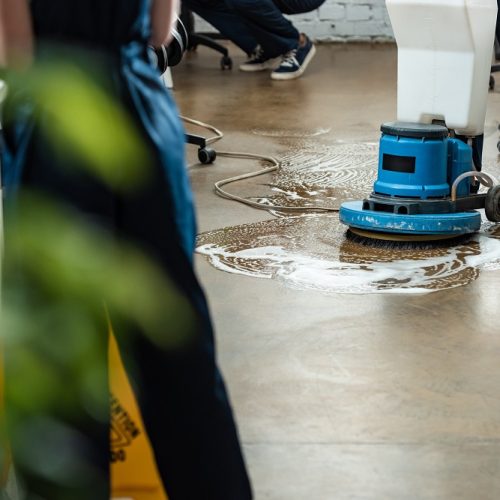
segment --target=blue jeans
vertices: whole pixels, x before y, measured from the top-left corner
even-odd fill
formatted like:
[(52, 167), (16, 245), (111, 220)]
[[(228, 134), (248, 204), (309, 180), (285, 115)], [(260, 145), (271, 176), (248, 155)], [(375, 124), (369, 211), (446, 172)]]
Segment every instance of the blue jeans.
[(283, 54), (298, 47), (300, 33), (283, 14), (295, 14), (312, 11), (319, 7), (326, 0), (183, 0), (186, 6), (211, 24), (248, 54), (252, 53), (257, 45), (261, 46), (266, 56), (272, 58)]

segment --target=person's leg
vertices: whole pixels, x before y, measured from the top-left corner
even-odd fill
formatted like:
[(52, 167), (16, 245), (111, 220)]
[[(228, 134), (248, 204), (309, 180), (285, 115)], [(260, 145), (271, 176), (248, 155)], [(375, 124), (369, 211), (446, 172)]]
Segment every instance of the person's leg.
[(267, 57), (272, 58), (282, 55), (298, 47), (300, 33), (287, 18), (286, 19), (273, 0), (225, 0), (228, 7), (238, 13), (245, 21), (251, 32), (262, 48)]
[[(143, 331), (137, 328), (124, 337), (117, 328), (115, 335), (136, 394), (147, 432), (151, 442), (160, 474), (168, 495), (173, 500), (249, 500), (252, 494), (239, 443), (237, 431), (225, 387), (216, 363), (214, 338), (206, 301), (193, 269), (192, 257), (195, 243), (194, 208), (184, 161), (183, 132), (178, 124), (175, 107), (170, 97), (157, 94), (155, 101), (155, 116), (151, 118), (156, 130), (162, 130), (164, 135), (152, 134), (152, 140), (157, 140), (158, 162), (146, 184), (139, 190), (124, 197), (117, 206), (116, 215), (120, 235), (145, 253), (158, 267), (173, 286), (173, 290), (186, 299), (190, 306), (193, 330), (188, 342), (174, 349), (167, 350), (152, 342)], [(166, 313), (164, 323), (165, 337), (175, 334), (179, 318)]]
[[(252, 495), (238, 440), (238, 436), (224, 384), (214, 360), (214, 344), (207, 331), (200, 328), (196, 341), (191, 344), (170, 352), (164, 351), (139, 332), (128, 342), (121, 339), (120, 346), (138, 401), (147, 433), (150, 439), (158, 469), (168, 496), (174, 500), (192, 499), (221, 500), (250, 500)], [(165, 323), (165, 335), (169, 334), (172, 327)]]
[(218, 30), (246, 53), (251, 54), (255, 49), (258, 44), (250, 29), (242, 17), (233, 10), (229, 8), (223, 0), (183, 0), (184, 5), (214, 26)]
[(273, 0), (277, 7), (285, 14), (291, 14), (289, 15), (304, 13), (313, 11), (320, 7), (326, 0)]
[[(120, 208), (121, 226), (130, 240), (150, 253), (150, 257), (163, 268), (168, 279), (173, 281), (179, 293), (186, 297), (192, 307), (195, 330), (186, 344), (167, 351), (155, 344), (139, 329), (128, 331), (124, 338), (115, 327), (115, 333), (125, 365), (135, 391), (146, 429), (151, 442), (159, 472), (169, 498), (177, 500), (250, 500), (252, 495), (239, 444), (237, 432), (225, 387), (216, 364), (213, 334), (204, 296), (197, 281), (189, 258), (181, 247), (176, 236), (177, 228), (163, 214), (169, 194), (162, 187), (162, 179), (157, 179), (142, 195), (130, 200)], [(182, 334), (176, 331), (176, 318), (165, 316), (165, 336)], [(191, 210), (187, 204), (183, 210)], [(159, 251), (162, 255), (151, 255)]]
[[(305, 35), (300, 33), (284, 15), (277, 2), (273, 0), (225, 0), (227, 4), (244, 18), (262, 49), (262, 53), (257, 54), (257, 59), (269, 60), (278, 56), (283, 57), (280, 65), (271, 74), (271, 78), (278, 80), (287, 80), (296, 78), (302, 75), (315, 54), (315, 48), (310, 39)], [(254, 61), (250, 60), (239, 68), (249, 71), (245, 66), (251, 66)], [(296, 5), (292, 4), (287, 8), (289, 9)], [(313, 9), (316, 4), (309, 4)]]
[(271, 78), (275, 80), (291, 80), (300, 77), (304, 72), (314, 56), (316, 52), (315, 46), (312, 42), (303, 32), (300, 36), (298, 47), (288, 53), (283, 55), (280, 65), (271, 73)]

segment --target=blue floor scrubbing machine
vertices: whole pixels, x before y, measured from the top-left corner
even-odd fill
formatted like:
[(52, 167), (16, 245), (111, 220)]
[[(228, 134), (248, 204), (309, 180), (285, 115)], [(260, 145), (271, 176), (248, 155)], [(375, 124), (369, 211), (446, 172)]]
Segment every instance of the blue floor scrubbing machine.
[[(399, 241), (427, 241), (454, 238), (473, 233), (479, 230), (482, 218), (477, 209), (484, 209), (488, 220), (500, 223), (500, 187), (492, 176), (480, 171), (489, 73), (497, 9), (496, 0), (473, 2), (465, 0), (386, 0), (398, 47), (398, 121), (382, 124), (379, 151), (378, 175), (371, 194), (363, 200), (342, 203), (339, 219), (355, 234), (364, 238)], [(478, 194), (479, 184), (487, 186), (487, 192)]]
[[(449, 137), (450, 132), (445, 126), (432, 124), (428, 125), (415, 123), (394, 122), (382, 124), (379, 154), (378, 177), (374, 185), (373, 191), (365, 200), (342, 203), (339, 217), (353, 232), (362, 236), (383, 239), (397, 239), (396, 235), (406, 236), (401, 240), (416, 239), (432, 240), (455, 237), (475, 232), (481, 227), (481, 214), (476, 210), (484, 207), (488, 219), (494, 222), (500, 222), (500, 187), (486, 174), (476, 171), (473, 161), (472, 147), (460, 139)], [(477, 185), (474, 179), (479, 176), (488, 189), (487, 193), (476, 194)]]

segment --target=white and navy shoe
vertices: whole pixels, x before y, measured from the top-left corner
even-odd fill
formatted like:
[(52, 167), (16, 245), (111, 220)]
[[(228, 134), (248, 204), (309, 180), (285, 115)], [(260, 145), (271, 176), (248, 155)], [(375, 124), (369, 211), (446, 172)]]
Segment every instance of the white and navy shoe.
[(303, 74), (316, 52), (315, 46), (310, 39), (306, 36), (306, 43), (301, 47), (292, 50), (282, 56), (282, 61), (278, 68), (271, 72), (271, 78), (275, 80), (289, 80), (298, 78)]
[(247, 61), (239, 66), (239, 70), (247, 72), (254, 72), (268, 70), (277, 68), (280, 62), (280, 58), (270, 58), (266, 56), (263, 50), (260, 46), (257, 46), (253, 53), (252, 53)]

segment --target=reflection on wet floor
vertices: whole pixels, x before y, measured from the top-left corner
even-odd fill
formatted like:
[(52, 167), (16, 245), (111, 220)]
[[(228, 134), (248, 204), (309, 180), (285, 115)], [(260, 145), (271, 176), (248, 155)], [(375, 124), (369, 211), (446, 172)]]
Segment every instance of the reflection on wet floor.
[(480, 268), (486, 268), (490, 270), (500, 269), (500, 230), (489, 234), (487, 226), (468, 243), (449, 248), (444, 247), (425, 249), (403, 249), (366, 246), (345, 238), (345, 229), (334, 215), (316, 215), (307, 217), (286, 217), (263, 222), (226, 228), (202, 234), (199, 238), (197, 251), (203, 255), (218, 269), (254, 277), (278, 279), (288, 286), (301, 289), (312, 289), (328, 293), (408, 292), (413, 293), (422, 293), (465, 285), (477, 278)]
[[(500, 228), (485, 222), (481, 231), (465, 243), (449, 247), (444, 246), (425, 248), (398, 248), (391, 245), (377, 247), (367, 246), (345, 238), (346, 227), (339, 223), (337, 214), (310, 214), (305, 213), (301, 216), (291, 216), (287, 212), (275, 213), (280, 217), (273, 220), (215, 230), (199, 236), (197, 252), (208, 258), (212, 265), (221, 270), (256, 277), (278, 279), (288, 286), (300, 289), (311, 289), (327, 293), (424, 293), (466, 285), (478, 277), (480, 270), (500, 270)], [(308, 207), (314, 206), (337, 207), (346, 199), (361, 199), (369, 193), (376, 175), (377, 144), (336, 144), (329, 146), (307, 143), (285, 157), (281, 168), (266, 186), (271, 188), (271, 194), (255, 198), (269, 205)], [(489, 164), (485, 169), (497, 176), (498, 165)]]
[(271, 137), (282, 138), (308, 138), (315, 137), (328, 134), (332, 130), (329, 128), (318, 128), (311, 130), (289, 130), (263, 129), (253, 129), (252, 133), (259, 136)]
[(338, 208), (343, 200), (362, 198), (370, 192), (376, 175), (377, 164), (378, 144), (361, 144), (339, 143), (328, 146), (320, 145), (309, 142), (300, 145), (300, 149), (293, 150), (282, 159), (281, 167), (266, 186), (270, 189), (271, 193), (255, 198), (260, 202), (269, 205), (304, 207), (309, 207), (313, 206)]

